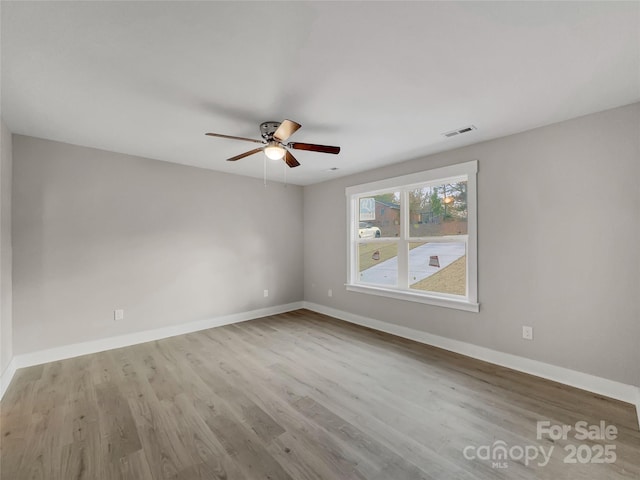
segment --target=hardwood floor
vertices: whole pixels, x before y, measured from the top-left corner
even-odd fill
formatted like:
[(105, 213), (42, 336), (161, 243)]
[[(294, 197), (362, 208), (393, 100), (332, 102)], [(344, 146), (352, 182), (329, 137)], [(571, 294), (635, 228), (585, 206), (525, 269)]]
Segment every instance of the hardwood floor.
[[(347, 323), (305, 310), (299, 311), (19, 370), (1, 403), (1, 476), (2, 480), (203, 479), (381, 479), (640, 479), (640, 434), (631, 405)], [(614, 424), (618, 431), (617, 439), (576, 440), (574, 428), (566, 439), (537, 438), (536, 422), (547, 420), (553, 425), (572, 425), (584, 419), (589, 425)], [(615, 463), (563, 463), (573, 445), (578, 449), (577, 460), (597, 459), (608, 444), (614, 445)], [(484, 452), (497, 450), (502, 441), (509, 452), (507, 460), (484, 460)], [(535, 450), (538, 457), (530, 461), (520, 458), (520, 452)], [(543, 467), (541, 449), (553, 452)]]

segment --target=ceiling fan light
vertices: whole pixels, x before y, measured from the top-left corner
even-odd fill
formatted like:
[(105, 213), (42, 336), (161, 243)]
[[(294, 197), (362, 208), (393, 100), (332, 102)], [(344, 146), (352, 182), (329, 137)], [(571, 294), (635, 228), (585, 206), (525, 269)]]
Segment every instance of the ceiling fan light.
[(272, 160), (281, 160), (285, 155), (285, 149), (277, 144), (270, 144), (264, 148), (264, 152), (267, 157)]

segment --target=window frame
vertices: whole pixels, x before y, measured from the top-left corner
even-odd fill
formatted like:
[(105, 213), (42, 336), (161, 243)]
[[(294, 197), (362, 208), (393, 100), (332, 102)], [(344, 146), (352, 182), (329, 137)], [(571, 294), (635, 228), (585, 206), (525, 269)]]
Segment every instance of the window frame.
[[(346, 289), (350, 291), (475, 312), (479, 312), (477, 277), (477, 182), (478, 160), (423, 171), (410, 174), (348, 187), (345, 190), (347, 205), (347, 278)], [(359, 212), (359, 198), (365, 195), (370, 196), (399, 190), (401, 197), (400, 220), (400, 236), (369, 239), (364, 243), (381, 243), (398, 242), (398, 286), (392, 287), (359, 283), (358, 266), (358, 244), (363, 240), (358, 238)], [(408, 191), (414, 188), (463, 180), (467, 180), (467, 235), (461, 235), (433, 237), (410, 237)], [(418, 242), (444, 242), (448, 243), (466, 236), (466, 283), (466, 297), (443, 293), (421, 291), (409, 288), (401, 278), (408, 277), (408, 244)]]

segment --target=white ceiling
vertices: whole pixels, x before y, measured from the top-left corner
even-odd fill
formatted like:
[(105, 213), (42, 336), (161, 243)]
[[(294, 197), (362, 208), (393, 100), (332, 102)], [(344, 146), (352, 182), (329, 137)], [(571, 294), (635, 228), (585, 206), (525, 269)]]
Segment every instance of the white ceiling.
[[(205, 131), (257, 138), (261, 121), (289, 118), (304, 125), (290, 140), (342, 146), (340, 156), (294, 151), (302, 166), (287, 171), (287, 182), (304, 185), (521, 131), (640, 100), (640, 3), (391, 2), (352, 3), (342, 2), (2, 2), (2, 117), (12, 132), (255, 177), (263, 175), (262, 153), (232, 163), (224, 159), (254, 148), (255, 144), (204, 136)], [(472, 123), (479, 130), (448, 140), (440, 134)], [(268, 162), (270, 178), (284, 180), (284, 164)]]

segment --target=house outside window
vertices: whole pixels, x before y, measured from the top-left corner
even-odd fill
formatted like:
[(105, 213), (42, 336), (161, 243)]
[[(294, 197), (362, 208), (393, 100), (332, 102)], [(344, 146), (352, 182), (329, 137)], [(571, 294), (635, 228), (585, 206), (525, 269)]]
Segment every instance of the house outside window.
[[(430, 170), (347, 188), (348, 248), (348, 269), (347, 290), (472, 311), (480, 311), (477, 296), (477, 223), (476, 186), (477, 160), (466, 163)], [(363, 219), (376, 235), (364, 235), (361, 226)]]

